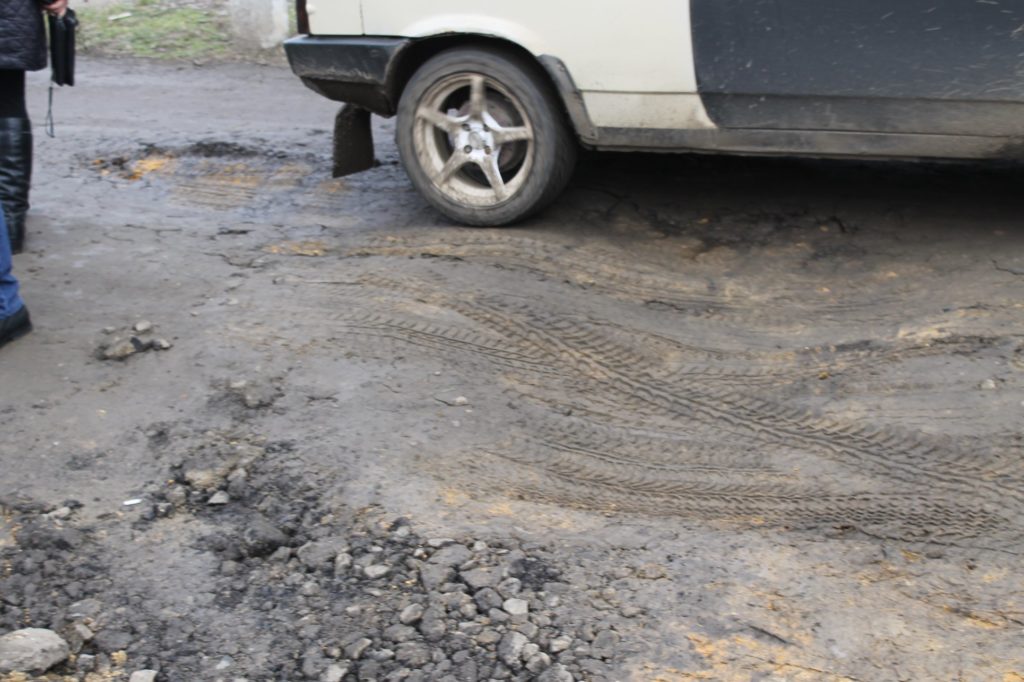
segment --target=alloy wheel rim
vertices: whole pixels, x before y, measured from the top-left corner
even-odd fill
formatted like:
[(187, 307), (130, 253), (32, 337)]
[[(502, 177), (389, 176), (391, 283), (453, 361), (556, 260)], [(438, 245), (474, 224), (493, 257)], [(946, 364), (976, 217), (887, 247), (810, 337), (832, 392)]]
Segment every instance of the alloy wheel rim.
[(497, 206), (509, 200), (522, 188), (534, 161), (535, 139), (533, 127), (520, 101), (498, 82), (479, 73), (458, 73), (440, 80), (427, 90), (416, 108), (413, 141), (419, 164), (435, 187), (448, 198), (462, 205), (481, 208)]

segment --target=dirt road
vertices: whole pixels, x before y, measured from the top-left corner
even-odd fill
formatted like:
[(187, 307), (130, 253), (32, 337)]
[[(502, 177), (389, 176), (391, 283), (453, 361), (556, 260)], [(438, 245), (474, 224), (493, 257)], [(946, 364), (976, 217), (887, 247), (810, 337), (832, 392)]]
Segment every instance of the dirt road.
[[(174, 66), (88, 60), (77, 88), (57, 95), (58, 138), (40, 138), (28, 253), (15, 260), (38, 331), (1, 352), (0, 633), (31, 624), (67, 633), (80, 654), (52, 671), (79, 679), (123, 679), (142, 667), (161, 671), (160, 680), (438, 679), (649, 680), (1024, 680), (1024, 467), (1024, 172), (1012, 169), (616, 155), (587, 155), (564, 199), (542, 216), (515, 230), (452, 228), (422, 203), (399, 168), (387, 121), (378, 125), (379, 168), (344, 180), (329, 179), (329, 129), (335, 109), (279, 68)], [(43, 80), (32, 82), (35, 118), (42, 121)]]

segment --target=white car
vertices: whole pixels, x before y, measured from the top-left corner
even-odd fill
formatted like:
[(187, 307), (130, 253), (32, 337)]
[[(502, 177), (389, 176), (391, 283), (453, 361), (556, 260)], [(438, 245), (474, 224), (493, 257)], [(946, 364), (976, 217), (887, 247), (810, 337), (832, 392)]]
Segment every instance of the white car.
[(285, 43), (292, 69), (309, 87), (331, 99), (348, 103), (336, 119), (335, 175), (366, 169), (374, 162), (368, 112), (397, 117), (396, 139), (402, 162), (413, 184), (431, 204), (456, 221), (476, 225), (505, 225), (532, 214), (556, 198), (571, 177), (578, 148), (884, 158), (1024, 158), (1024, 1), (924, 0), (506, 0), (297, 0), (300, 36)]

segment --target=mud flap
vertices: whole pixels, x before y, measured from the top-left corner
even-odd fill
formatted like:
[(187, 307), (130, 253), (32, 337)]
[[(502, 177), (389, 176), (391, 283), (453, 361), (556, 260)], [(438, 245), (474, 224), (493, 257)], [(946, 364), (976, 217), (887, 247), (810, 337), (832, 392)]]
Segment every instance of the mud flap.
[(369, 111), (355, 105), (345, 104), (335, 118), (333, 160), (333, 177), (340, 177), (369, 169), (375, 165), (374, 150)]

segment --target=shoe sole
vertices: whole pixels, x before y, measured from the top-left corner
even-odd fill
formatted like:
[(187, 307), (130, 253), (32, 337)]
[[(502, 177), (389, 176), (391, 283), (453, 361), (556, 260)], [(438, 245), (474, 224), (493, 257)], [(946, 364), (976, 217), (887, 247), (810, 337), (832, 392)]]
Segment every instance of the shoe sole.
[(23, 337), (33, 331), (33, 327), (30, 321), (30, 323), (23, 327), (12, 332), (6, 339), (0, 340), (0, 347), (17, 340)]

